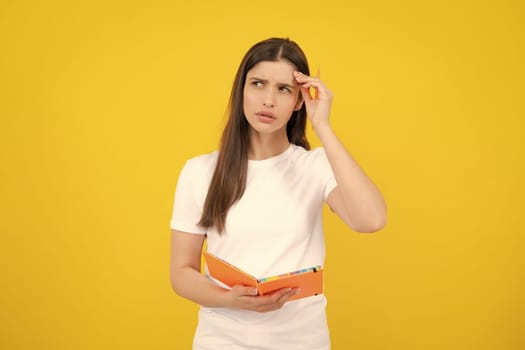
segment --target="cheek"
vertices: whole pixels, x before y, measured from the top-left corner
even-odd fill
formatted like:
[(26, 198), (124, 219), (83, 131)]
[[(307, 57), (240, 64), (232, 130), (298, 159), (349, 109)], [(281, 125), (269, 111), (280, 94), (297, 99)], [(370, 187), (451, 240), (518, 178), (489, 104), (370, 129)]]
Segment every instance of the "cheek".
[(243, 95), (243, 108), (246, 112), (246, 109), (249, 105), (249, 95), (246, 90), (244, 90)]
[(257, 91), (252, 91), (246, 90), (244, 91), (243, 100), (243, 105), (244, 109), (252, 109), (256, 107), (260, 102), (260, 96), (259, 98)]
[(295, 109), (297, 102), (297, 97), (296, 97), (292, 95), (283, 95), (280, 100), (280, 104), (284, 109), (293, 111)]

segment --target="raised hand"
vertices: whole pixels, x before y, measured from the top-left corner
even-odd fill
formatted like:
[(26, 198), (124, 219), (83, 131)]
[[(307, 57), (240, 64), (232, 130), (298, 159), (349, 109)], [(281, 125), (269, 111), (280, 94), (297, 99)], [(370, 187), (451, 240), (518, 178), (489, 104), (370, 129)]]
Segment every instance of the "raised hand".
[[(321, 127), (329, 126), (329, 117), (330, 117), (333, 94), (324, 84), (319, 77), (314, 77), (308, 76), (300, 72), (295, 71), (293, 74), (296, 81), (299, 84), (306, 108), (308, 116), (315, 130)], [(314, 97), (310, 93), (310, 88), (314, 89)]]

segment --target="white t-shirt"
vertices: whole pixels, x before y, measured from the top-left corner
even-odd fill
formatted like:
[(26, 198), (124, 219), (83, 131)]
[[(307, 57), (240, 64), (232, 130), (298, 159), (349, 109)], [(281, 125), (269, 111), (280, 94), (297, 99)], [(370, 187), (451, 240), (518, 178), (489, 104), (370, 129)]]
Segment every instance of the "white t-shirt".
[[(286, 151), (274, 157), (259, 161), (248, 160), (247, 184), (242, 198), (231, 207), (226, 218), (225, 230), (220, 236), (213, 228), (207, 231), (198, 225), (209, 186), (217, 160), (218, 152), (195, 157), (187, 162), (180, 174), (175, 197), (171, 229), (198, 234), (207, 234), (207, 250), (258, 278), (277, 275), (300, 269), (324, 264), (325, 246), (322, 219), (322, 209), (325, 199), (337, 185), (323, 148), (308, 151), (299, 146), (291, 145)], [(326, 300), (323, 294), (288, 302), (279, 310), (267, 313), (233, 309), (200, 307), (199, 322), (194, 341), (194, 349), (302, 349), (330, 349), (330, 344), (325, 312)]]

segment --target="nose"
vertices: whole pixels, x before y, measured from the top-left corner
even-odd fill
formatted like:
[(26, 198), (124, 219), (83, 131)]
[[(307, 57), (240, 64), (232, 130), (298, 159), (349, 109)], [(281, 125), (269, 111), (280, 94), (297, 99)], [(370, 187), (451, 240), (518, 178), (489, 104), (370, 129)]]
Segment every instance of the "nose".
[(275, 96), (274, 92), (272, 88), (268, 88), (264, 97), (263, 105), (266, 107), (271, 108), (269, 107), (274, 107), (275, 103)]

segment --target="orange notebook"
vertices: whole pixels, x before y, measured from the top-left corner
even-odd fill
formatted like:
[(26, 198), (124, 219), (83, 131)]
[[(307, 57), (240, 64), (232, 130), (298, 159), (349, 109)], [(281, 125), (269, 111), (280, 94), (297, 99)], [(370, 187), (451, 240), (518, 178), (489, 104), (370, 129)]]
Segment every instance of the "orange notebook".
[(287, 300), (294, 300), (311, 296), (323, 293), (323, 268), (319, 266), (303, 269), (280, 275), (258, 279), (242, 270), (223, 260), (207, 252), (203, 252), (209, 273), (212, 277), (231, 287), (235, 285), (253, 286), (257, 288), (260, 295), (264, 295), (282, 288), (299, 288), (300, 292)]

